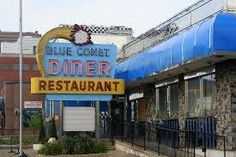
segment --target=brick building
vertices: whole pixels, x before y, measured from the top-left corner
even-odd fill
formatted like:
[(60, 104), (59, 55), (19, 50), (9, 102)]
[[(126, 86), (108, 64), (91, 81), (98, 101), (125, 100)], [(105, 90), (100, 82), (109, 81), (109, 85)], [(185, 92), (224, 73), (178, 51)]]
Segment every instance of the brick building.
[[(14, 55), (0, 54), (0, 87), (1, 95), (4, 99), (4, 103), (5, 109), (6, 110), (2, 111), (3, 117), (5, 119), (5, 123), (1, 124), (2, 128), (9, 129), (17, 129), (19, 124), (18, 120), (19, 116), (17, 115), (19, 110), (19, 103), (18, 105), (19, 99), (19, 88), (18, 90), (19, 82), (18, 84), (19, 78), (19, 59), (18, 55)], [(36, 60), (34, 55), (23, 55), (23, 64), (22, 68), (23, 72), (23, 104), (25, 100), (26, 101), (44, 101), (44, 97), (37, 95), (31, 95), (30, 92), (30, 78), (33, 77), (41, 76), (41, 75), (38, 70)]]
[[(19, 82), (15, 82), (11, 81), (12, 82), (5, 82), (4, 85), (4, 90), (5, 110), (5, 128), (9, 134), (17, 134), (19, 127)], [(24, 107), (23, 108), (23, 127), (25, 126), (31, 115), (36, 112), (42, 112), (42, 108), (32, 109), (25, 108), (26, 105), (24, 104), (27, 102), (40, 102), (42, 106), (44, 101), (44, 96), (42, 95), (32, 95), (30, 91), (30, 82), (24, 82), (23, 85), (23, 95), (22, 99)]]
[[(3, 95), (3, 88), (4, 82), (8, 81), (18, 81), (19, 79), (19, 59), (18, 55), (12, 55), (0, 54), (0, 89), (2, 97)], [(32, 77), (41, 76), (41, 74), (39, 73), (35, 57), (34, 55), (24, 55), (23, 58), (23, 63), (22, 67), (23, 73), (23, 81), (30, 81), (31, 76)]]

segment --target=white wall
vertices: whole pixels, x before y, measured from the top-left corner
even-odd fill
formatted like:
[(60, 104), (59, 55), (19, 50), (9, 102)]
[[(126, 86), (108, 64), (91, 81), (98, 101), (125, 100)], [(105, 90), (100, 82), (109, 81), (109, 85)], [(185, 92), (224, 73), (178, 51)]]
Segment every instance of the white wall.
[[(22, 43), (23, 41), (23, 54), (33, 54), (33, 48), (35, 45), (36, 47), (40, 38), (33, 38), (30, 36), (23, 36)], [(12, 54), (19, 53), (20, 49), (19, 51), (20, 44), (19, 46), (19, 39), (15, 42), (2, 42), (1, 45), (1, 53), (6, 54)]]
[(129, 36), (124, 35), (120, 35), (104, 34), (93, 34), (92, 33), (91, 38), (94, 43), (112, 44), (115, 44), (119, 50), (124, 44), (125, 44), (130, 41), (131, 37)]
[(64, 107), (63, 110), (63, 130), (66, 131), (94, 131), (95, 129), (95, 108), (93, 107)]

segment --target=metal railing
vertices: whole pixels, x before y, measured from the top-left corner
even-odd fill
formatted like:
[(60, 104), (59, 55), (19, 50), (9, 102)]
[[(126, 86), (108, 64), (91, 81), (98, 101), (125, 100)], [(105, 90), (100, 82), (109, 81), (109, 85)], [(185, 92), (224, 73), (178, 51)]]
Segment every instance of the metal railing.
[[(186, 130), (182, 130), (170, 128), (167, 128), (157, 122), (156, 123), (138, 122), (128, 122), (121, 120), (114, 120), (110, 119), (109, 122), (110, 128), (110, 132), (111, 140), (118, 139), (132, 144), (141, 147), (145, 150), (150, 150), (154, 151), (160, 155), (165, 155), (171, 157), (207, 157), (207, 150), (219, 150), (216, 143), (223, 143), (223, 147), (221, 149), (222, 157), (226, 157), (226, 140), (224, 136), (219, 136), (215, 134)], [(213, 144), (209, 144), (209, 142), (213, 142)]]
[[(188, 7), (183, 10), (169, 19), (157, 26), (142, 34), (133, 40), (122, 47), (122, 51), (124, 59), (125, 58), (127, 58), (133, 55), (146, 50), (149, 49), (157, 44), (161, 43), (163, 41), (184, 30), (199, 22), (204, 20), (214, 15), (215, 14), (222, 12), (231, 12), (229, 13), (235, 12), (236, 8), (236, 2), (233, 0), (201, 0)], [(173, 28), (174, 25), (174, 30)]]

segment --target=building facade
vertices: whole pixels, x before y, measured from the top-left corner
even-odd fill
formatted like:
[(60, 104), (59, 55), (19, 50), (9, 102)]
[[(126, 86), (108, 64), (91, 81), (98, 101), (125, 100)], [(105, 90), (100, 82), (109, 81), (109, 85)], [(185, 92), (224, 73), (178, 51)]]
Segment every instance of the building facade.
[[(5, 54), (18, 54), (19, 52), (19, 33), (17, 32), (10, 32), (0, 31), (0, 53)], [(23, 46), (23, 54), (34, 54), (36, 50), (36, 46), (41, 36), (37, 31), (35, 32), (24, 32), (23, 34), (23, 38), (22, 42)]]
[[(18, 55), (14, 54), (1, 54), (0, 57), (0, 84), (1, 96), (3, 99), (4, 108), (2, 108), (2, 115), (3, 119), (1, 122), (2, 129), (3, 128), (8, 130), (12, 130), (16, 129), (16, 131), (19, 126), (19, 103), (18, 105), (19, 99), (19, 82), (18, 84), (19, 78), (19, 59)], [(38, 70), (38, 65), (37, 67), (36, 59), (34, 55), (23, 55), (23, 63), (22, 67), (23, 71), (23, 83), (24, 81), (23, 88), (23, 102), (28, 101), (39, 101), (44, 102), (43, 96), (35, 95), (31, 95), (30, 92), (30, 81), (31, 77), (36, 77), (41, 75)], [(17, 133), (17, 132), (12, 132), (12, 134)]]
[[(235, 98), (235, 81), (236, 53), (235, 40), (236, 33), (235, 29), (236, 19), (236, 15), (234, 14), (236, 3), (232, 1), (224, 1), (223, 5), (218, 5), (218, 1), (200, 1), (178, 15), (172, 19), (174, 19), (182, 14), (193, 15), (205, 9), (210, 5), (217, 6), (213, 15), (212, 11), (207, 18), (203, 17), (197, 22), (176, 33), (167, 32), (164, 25), (164, 29), (160, 28), (158, 33), (167, 33), (167, 36), (159, 36), (161, 40), (157, 40), (150, 48), (143, 51), (140, 48), (138, 51), (129, 49), (131, 51), (127, 53), (128, 58), (119, 64), (116, 73), (116, 77), (125, 79), (127, 92), (124, 108), (126, 110), (125, 121), (133, 121), (149, 123), (160, 123), (167, 128), (181, 130), (187, 130), (204, 133), (221, 135), (226, 138), (226, 150), (236, 150), (236, 143)], [(216, 143), (203, 147), (209, 147), (217, 149), (223, 149), (223, 140), (216, 140)], [(135, 39), (136, 43), (140, 46), (139, 39)], [(132, 42), (122, 48), (134, 44)], [(168, 24), (174, 24), (171, 19)], [(144, 38), (143, 43), (149, 39)], [(225, 3), (230, 8), (224, 7)], [(155, 34), (152, 29), (150, 34)], [(205, 144), (204, 137), (203, 140), (203, 145)], [(224, 13), (218, 10), (224, 10)], [(199, 5), (202, 7), (195, 7)]]

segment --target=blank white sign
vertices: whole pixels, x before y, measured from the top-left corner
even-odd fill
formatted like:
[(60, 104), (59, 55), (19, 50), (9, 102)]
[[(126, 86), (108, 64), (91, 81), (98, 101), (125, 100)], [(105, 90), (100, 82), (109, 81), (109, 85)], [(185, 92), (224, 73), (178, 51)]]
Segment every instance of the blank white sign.
[(95, 108), (93, 107), (64, 107), (63, 118), (63, 130), (66, 131), (94, 131), (95, 129)]

